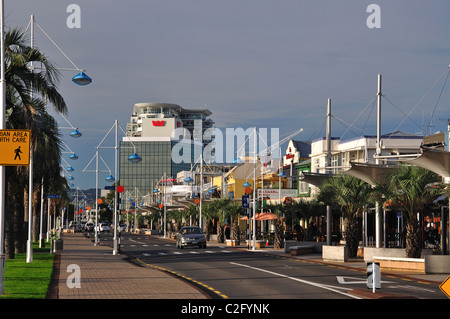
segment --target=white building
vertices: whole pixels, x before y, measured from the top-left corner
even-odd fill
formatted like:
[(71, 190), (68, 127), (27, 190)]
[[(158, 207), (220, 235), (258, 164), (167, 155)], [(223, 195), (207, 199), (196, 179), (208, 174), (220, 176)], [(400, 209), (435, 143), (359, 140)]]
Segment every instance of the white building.
[[(335, 137), (331, 139), (331, 167), (327, 167), (327, 142), (325, 138), (321, 138), (311, 142), (311, 172), (316, 173), (330, 173), (335, 174), (347, 170), (351, 168), (351, 162), (370, 164), (376, 164), (376, 160), (375, 156), (376, 152), (377, 136), (364, 135), (359, 137), (343, 141)], [(421, 145), (424, 137), (399, 131), (381, 136), (381, 157), (378, 164), (393, 164), (394, 156), (411, 154), (419, 154)]]
[(208, 117), (213, 113), (206, 108), (198, 109), (186, 109), (176, 104), (162, 103), (135, 103), (132, 115), (127, 125), (127, 136), (132, 137), (139, 137), (166, 138), (170, 137), (174, 138), (174, 132), (176, 128), (184, 128), (189, 131), (191, 139), (197, 141), (202, 140), (204, 144), (211, 142), (211, 138), (204, 136), (205, 130), (213, 128), (214, 124), (213, 120)]

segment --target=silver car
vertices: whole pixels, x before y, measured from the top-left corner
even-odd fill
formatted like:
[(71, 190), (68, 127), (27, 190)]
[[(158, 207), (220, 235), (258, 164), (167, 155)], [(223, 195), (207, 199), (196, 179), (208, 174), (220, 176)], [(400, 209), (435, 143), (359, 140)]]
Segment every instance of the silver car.
[(176, 244), (177, 248), (182, 248), (186, 246), (197, 246), (200, 248), (206, 248), (207, 244), (206, 243), (206, 236), (199, 227), (195, 226), (185, 226), (180, 229), (176, 236)]

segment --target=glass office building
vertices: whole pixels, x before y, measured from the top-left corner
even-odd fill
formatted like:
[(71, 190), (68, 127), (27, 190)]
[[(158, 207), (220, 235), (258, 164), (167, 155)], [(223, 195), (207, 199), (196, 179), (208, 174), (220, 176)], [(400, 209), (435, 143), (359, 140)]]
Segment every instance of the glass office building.
[[(173, 148), (180, 141), (142, 141), (140, 142), (133, 140), (133, 142), (127, 141), (121, 141), (120, 146), (120, 185), (124, 186), (125, 190), (131, 192), (136, 188), (138, 189), (140, 194), (144, 196), (152, 193), (158, 182), (163, 179), (164, 173), (167, 179), (172, 178), (176, 179), (178, 172), (185, 171), (190, 171), (195, 161), (194, 159), (193, 144), (186, 146), (191, 148), (190, 161), (178, 163), (172, 159), (171, 153)], [(136, 152), (142, 157), (142, 161), (138, 163), (133, 163), (128, 161), (128, 157), (134, 152), (133, 144), (136, 148)]]

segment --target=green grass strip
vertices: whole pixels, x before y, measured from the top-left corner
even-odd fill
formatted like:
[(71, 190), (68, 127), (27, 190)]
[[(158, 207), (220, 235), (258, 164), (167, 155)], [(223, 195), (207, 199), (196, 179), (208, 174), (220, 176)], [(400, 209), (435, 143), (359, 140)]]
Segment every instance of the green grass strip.
[(33, 251), (33, 260), (30, 264), (26, 262), (26, 253), (16, 254), (14, 259), (8, 259), (5, 263), (5, 283), (4, 294), (0, 295), (0, 299), (45, 299), (48, 291), (52, 276), (54, 259), (55, 255), (49, 253), (49, 248), (39, 248), (35, 243)]

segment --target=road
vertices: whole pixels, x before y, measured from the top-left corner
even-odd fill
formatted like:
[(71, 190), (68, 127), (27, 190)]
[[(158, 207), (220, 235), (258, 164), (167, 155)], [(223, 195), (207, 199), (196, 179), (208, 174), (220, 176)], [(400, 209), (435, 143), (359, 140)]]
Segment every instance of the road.
[[(359, 269), (328, 264), (320, 261), (320, 255), (291, 258), (285, 254), (273, 254), (261, 252), (255, 252), (222, 245), (209, 245), (206, 249), (194, 248), (177, 249), (173, 240), (150, 236), (125, 233), (121, 238), (121, 254), (126, 254), (144, 265), (167, 271), (196, 285), (214, 298), (249, 299), (357, 299), (362, 297), (351, 293), (355, 289), (367, 292), (366, 279), (366, 272)], [(381, 282), (381, 288), (375, 293), (384, 293), (404, 295), (414, 298), (429, 299), (447, 299), (437, 285), (393, 276), (382, 275)], [(111, 245), (112, 234), (102, 234), (102, 243)]]

